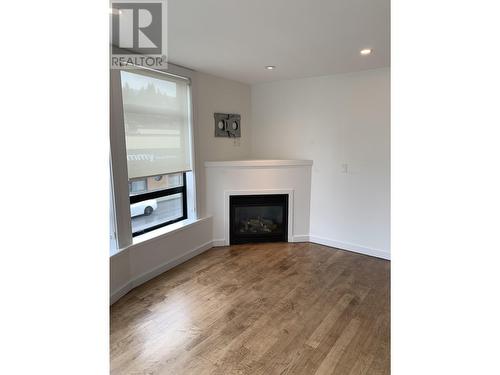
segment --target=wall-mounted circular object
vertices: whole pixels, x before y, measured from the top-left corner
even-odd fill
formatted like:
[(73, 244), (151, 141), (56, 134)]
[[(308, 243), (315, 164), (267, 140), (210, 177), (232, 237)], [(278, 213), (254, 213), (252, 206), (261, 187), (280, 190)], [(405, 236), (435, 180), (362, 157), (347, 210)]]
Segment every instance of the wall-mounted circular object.
[(241, 117), (239, 114), (229, 113), (214, 113), (214, 131), (215, 137), (228, 137), (233, 138), (241, 137)]
[(155, 175), (154, 180), (158, 182), (162, 180), (163, 176), (159, 175), (161, 176), (156, 176)]

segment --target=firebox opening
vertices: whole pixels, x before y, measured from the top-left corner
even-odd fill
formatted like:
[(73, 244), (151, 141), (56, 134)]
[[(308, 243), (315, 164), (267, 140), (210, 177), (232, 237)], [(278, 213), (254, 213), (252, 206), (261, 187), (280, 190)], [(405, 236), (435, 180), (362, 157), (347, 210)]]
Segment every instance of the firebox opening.
[(236, 244), (258, 242), (268, 242), (287, 241), (288, 229), (288, 194), (280, 194), (278, 195), (240, 195), (230, 196), (230, 244)]

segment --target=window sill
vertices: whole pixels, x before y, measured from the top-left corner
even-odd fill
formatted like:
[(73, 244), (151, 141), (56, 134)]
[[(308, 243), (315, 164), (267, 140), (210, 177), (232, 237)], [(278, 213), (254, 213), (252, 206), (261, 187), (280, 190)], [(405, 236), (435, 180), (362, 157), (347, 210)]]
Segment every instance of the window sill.
[(186, 219), (166, 226), (146, 233), (135, 237), (134, 236), (132, 245), (136, 245), (144, 242), (162, 238), (182, 230), (184, 230), (194, 225), (199, 222), (206, 220), (208, 217), (197, 219)]
[(132, 247), (142, 243), (162, 239), (166, 239), (171, 235), (175, 233), (189, 228), (210, 218), (212, 216), (207, 216), (202, 218), (196, 219), (188, 219), (177, 222), (169, 225), (135, 237), (133, 239), (133, 243), (125, 248), (115, 250), (115, 251), (110, 254), (110, 257), (113, 257), (117, 255), (122, 253)]

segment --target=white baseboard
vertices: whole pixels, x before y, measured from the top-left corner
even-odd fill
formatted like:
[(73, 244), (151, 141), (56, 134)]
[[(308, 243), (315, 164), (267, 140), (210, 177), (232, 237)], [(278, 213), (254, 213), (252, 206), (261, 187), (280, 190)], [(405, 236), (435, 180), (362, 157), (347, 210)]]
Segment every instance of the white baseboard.
[(176, 266), (196, 256), (213, 247), (213, 241), (209, 241), (195, 249), (189, 251), (183, 255), (173, 260), (167, 262), (157, 267), (150, 271), (143, 273), (132, 280), (134, 288)]
[(309, 242), (309, 235), (294, 235), (292, 241), (293, 242)]
[[(309, 242), (309, 236), (307, 235), (296, 235), (292, 237), (289, 237), (289, 242)], [(225, 242), (225, 239), (216, 239), (213, 241), (213, 245), (214, 247), (227, 246)]]
[(131, 290), (144, 283), (174, 267), (200, 254), (213, 247), (213, 241), (210, 241), (196, 248), (173, 260), (167, 262), (149, 271), (138, 276), (131, 280), (127, 283), (111, 294), (110, 299), (110, 304), (113, 304)]
[(309, 242), (310, 242), (327, 246), (363, 254), (388, 260), (390, 260), (390, 252), (382, 250), (370, 248), (364, 246), (343, 242), (330, 239), (313, 235), (309, 235)]
[(225, 239), (214, 239), (213, 242), (213, 246), (215, 247), (226, 246)]
[[(292, 242), (310, 242), (327, 246), (349, 251), (359, 253), (384, 259), (390, 260), (390, 252), (359, 245), (330, 239), (314, 235), (294, 235), (292, 238)], [(213, 247), (226, 246), (224, 239), (217, 239), (213, 240)]]
[(133, 285), (132, 281), (127, 282), (127, 283), (111, 294), (110, 299), (110, 305), (114, 304), (117, 301), (121, 298), (131, 290), (133, 289)]

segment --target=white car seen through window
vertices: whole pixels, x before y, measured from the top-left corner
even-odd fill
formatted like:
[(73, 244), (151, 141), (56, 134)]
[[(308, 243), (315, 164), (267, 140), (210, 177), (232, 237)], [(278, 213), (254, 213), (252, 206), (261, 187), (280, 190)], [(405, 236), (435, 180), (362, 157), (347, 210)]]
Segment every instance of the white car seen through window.
[(158, 205), (156, 199), (149, 199), (151, 200), (147, 200), (136, 203), (131, 204), (130, 207), (131, 213), (131, 217), (133, 217), (143, 215), (149, 216), (150, 215), (158, 208)]

